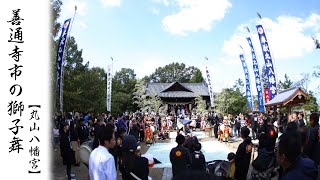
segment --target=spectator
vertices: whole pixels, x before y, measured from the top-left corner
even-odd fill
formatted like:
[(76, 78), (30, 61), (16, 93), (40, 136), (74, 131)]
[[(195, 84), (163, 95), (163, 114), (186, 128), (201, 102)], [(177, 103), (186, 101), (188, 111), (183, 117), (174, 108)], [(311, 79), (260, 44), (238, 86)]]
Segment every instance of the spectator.
[(277, 160), (280, 165), (283, 169), (284, 170), (283, 175), (278, 179), (285, 180), (297, 179), (310, 180), (314, 180), (317, 178), (318, 172), (316, 163), (311, 160), (307, 158), (302, 158), (301, 155), (301, 138), (298, 132), (285, 132), (285, 133), (281, 135), (279, 139), (279, 143), (277, 153)]
[(234, 179), (235, 171), (235, 161), (236, 155), (232, 152), (228, 154), (227, 158), (230, 163), (230, 178), (233, 179)]
[(53, 134), (54, 140), (53, 138), (54, 142), (54, 151), (57, 151), (57, 147), (59, 143), (59, 129), (57, 124), (53, 129)]
[(174, 177), (180, 173), (185, 171), (189, 166), (191, 163), (191, 159), (190, 154), (188, 149), (183, 147), (183, 144), (185, 140), (185, 138), (183, 135), (179, 134), (176, 138), (176, 143), (177, 141), (178, 146), (174, 148), (170, 151), (170, 161), (172, 165), (172, 171), (173, 177)]
[(319, 140), (320, 136), (318, 132), (320, 131), (319, 128), (319, 115), (316, 113), (312, 113), (310, 116), (310, 132), (308, 144), (306, 146), (304, 150), (305, 154), (311, 159), (317, 163), (317, 165), (319, 165), (320, 157), (320, 144)]
[(72, 122), (71, 120), (70, 127), (70, 137), (71, 145), (73, 152), (74, 155), (73, 155), (75, 162), (74, 161), (75, 166), (80, 166), (80, 159), (79, 152), (80, 142), (77, 131), (76, 130), (76, 125), (73, 120)]
[(149, 171), (148, 160), (147, 158), (138, 156), (137, 153), (138, 144), (137, 143), (137, 139), (132, 135), (127, 135), (129, 136), (125, 136), (122, 142), (122, 166), (119, 168), (122, 174), (122, 176), (123, 180), (133, 180), (138, 179), (135, 176), (143, 180), (148, 180)]
[(80, 145), (89, 139), (89, 131), (86, 125), (85, 124), (84, 119), (82, 118), (80, 118), (79, 122), (79, 126), (77, 127), (77, 131), (80, 142)]
[[(89, 162), (89, 175), (91, 180), (97, 180), (95, 179), (104, 180), (114, 180), (117, 178), (115, 165), (114, 158), (109, 152), (109, 149), (114, 148), (115, 144), (115, 137), (114, 133), (112, 129), (107, 127), (101, 127), (101, 132), (99, 135), (99, 142), (100, 142), (99, 146), (92, 151), (90, 155)], [(103, 122), (102, 118), (101, 119)]]
[(306, 123), (304, 119), (304, 115), (301, 111), (298, 116), (299, 126), (300, 127), (302, 127), (306, 126)]
[(251, 138), (249, 137), (250, 131), (247, 127), (242, 127), (241, 130), (241, 137), (243, 140), (243, 142), (239, 145), (236, 153), (235, 164), (236, 168), (235, 173), (235, 179), (240, 180), (246, 180), (250, 162), (251, 158), (252, 148), (253, 144), (252, 146)]
[(99, 139), (100, 131), (104, 125), (104, 122), (101, 116), (98, 116), (96, 126), (95, 124), (93, 133), (94, 135), (93, 150), (97, 147), (99, 146)]
[(71, 180), (71, 166), (73, 159), (73, 155), (70, 142), (69, 135), (69, 126), (67, 122), (62, 122), (61, 125), (62, 123), (63, 130), (60, 135), (60, 140), (61, 154), (63, 158), (63, 164), (67, 165), (66, 166), (66, 168), (68, 179), (69, 180)]
[(201, 142), (200, 144), (199, 142), (194, 145), (194, 150), (195, 150), (191, 155), (191, 169), (196, 170), (198, 170), (204, 172), (206, 171), (206, 163), (205, 158), (202, 152), (201, 151)]

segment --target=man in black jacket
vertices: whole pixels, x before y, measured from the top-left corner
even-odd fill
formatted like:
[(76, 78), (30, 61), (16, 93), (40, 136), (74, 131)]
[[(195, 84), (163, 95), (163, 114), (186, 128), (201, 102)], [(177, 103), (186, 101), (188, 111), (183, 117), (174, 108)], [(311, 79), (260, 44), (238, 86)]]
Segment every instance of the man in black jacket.
[(84, 120), (82, 117), (79, 121), (79, 126), (77, 127), (77, 131), (80, 142), (80, 145), (86, 141), (88, 140), (89, 135), (89, 131), (87, 127), (84, 122)]
[(188, 168), (191, 163), (191, 157), (188, 149), (182, 146), (185, 140), (185, 138), (183, 135), (179, 134), (176, 138), (176, 142), (178, 143), (178, 146), (172, 149), (170, 153), (170, 161), (172, 164), (172, 171), (173, 177), (180, 173), (184, 171)]
[(71, 167), (73, 160), (73, 155), (70, 142), (69, 133), (69, 127), (68, 123), (64, 122), (61, 123), (63, 130), (60, 134), (60, 140), (61, 154), (63, 158), (63, 162), (66, 166), (67, 173), (68, 179), (68, 180), (71, 179)]
[(242, 127), (241, 130), (241, 137), (243, 140), (243, 142), (239, 145), (236, 153), (235, 164), (236, 169), (235, 174), (235, 179), (240, 180), (246, 180), (250, 162), (251, 158), (252, 148), (253, 144), (252, 146), (251, 138), (249, 137), (250, 131), (247, 127)]
[(304, 149), (304, 153), (311, 159), (316, 162), (317, 165), (319, 165), (320, 157), (320, 153), (319, 130), (320, 132), (319, 125), (319, 115), (316, 113), (312, 113), (310, 116), (310, 130), (309, 141), (305, 148)]
[(258, 122), (257, 121), (258, 119), (256, 114), (252, 114), (252, 116), (250, 118), (251, 125), (252, 131), (252, 138), (255, 139), (256, 139), (257, 133)]
[(278, 138), (278, 135), (274, 128), (274, 126), (272, 123), (272, 119), (269, 117), (271, 116), (267, 116), (264, 121), (264, 122), (263, 126), (259, 129), (259, 139), (258, 154), (262, 148), (269, 152), (273, 152), (275, 147), (277, 136)]
[(98, 138), (99, 140), (100, 131), (104, 125), (103, 122), (104, 124), (103, 118), (100, 116), (98, 116), (96, 125), (94, 127), (94, 138), (93, 147), (92, 151), (93, 150), (97, 147), (99, 146), (99, 142)]

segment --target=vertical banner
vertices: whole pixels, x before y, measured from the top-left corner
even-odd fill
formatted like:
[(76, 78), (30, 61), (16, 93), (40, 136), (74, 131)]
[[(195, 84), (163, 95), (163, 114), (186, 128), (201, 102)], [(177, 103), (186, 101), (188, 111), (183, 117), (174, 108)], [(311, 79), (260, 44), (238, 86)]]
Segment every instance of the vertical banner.
[(258, 106), (259, 112), (263, 112), (264, 110), (264, 105), (262, 89), (260, 77), (259, 68), (255, 53), (253, 45), (250, 37), (248, 37), (246, 38), (248, 42), (251, 49), (252, 58), (253, 64), (253, 69), (255, 77), (256, 86), (258, 97)]
[(111, 99), (112, 83), (112, 66), (111, 64), (107, 66), (107, 84), (106, 99), (106, 108), (107, 112), (111, 112)]
[(265, 34), (265, 32), (261, 24), (256, 26), (257, 29), (260, 42), (264, 59), (265, 60), (266, 70), (268, 77), (268, 85), (270, 93), (270, 100), (272, 100), (275, 96), (277, 93), (276, 78), (274, 68), (272, 61), (272, 59), (268, 43), (267, 38)]
[(270, 95), (269, 88), (264, 88), (265, 100), (265, 102), (269, 102), (270, 100)]
[[(13, 0), (1, 4), (0, 9), (0, 57), (1, 61), (0, 72), (1, 81), (0, 104), (0, 113), (2, 118), (0, 132), (1, 130), (2, 144), (0, 151), (0, 156), (3, 166), (1, 167), (2, 179), (7, 179), (6, 175), (11, 179), (21, 179), (44, 180), (51, 178), (54, 171), (50, 163), (51, 155), (60, 154), (53, 151), (51, 140), (51, 121), (47, 121), (53, 117), (50, 114), (51, 107), (50, 96), (51, 89), (49, 84), (51, 75), (50, 71), (51, 67), (51, 42), (49, 36), (51, 29), (49, 23), (38, 23), (41, 22), (47, 22), (50, 18), (50, 13), (47, 1), (39, 0), (32, 1), (31, 5), (29, 1), (17, 0)], [(35, 11), (33, 4), (41, 11)], [(55, 60), (56, 50), (52, 56)], [(56, 70), (54, 65), (54, 71)]]
[(243, 68), (245, 76), (246, 88), (246, 97), (248, 101), (249, 106), (251, 110), (252, 112), (253, 110), (253, 106), (251, 93), (250, 82), (250, 78), (248, 68), (246, 64), (245, 59), (243, 54), (240, 54), (240, 58)]
[(63, 98), (62, 89), (62, 67), (63, 69), (62, 65), (64, 56), (64, 52), (67, 39), (68, 30), (70, 26), (71, 17), (64, 22), (58, 46), (57, 51), (57, 56), (56, 60), (57, 68), (57, 88), (58, 94), (60, 101), (60, 110), (63, 111), (62, 106), (63, 108), (63, 103), (62, 96)]
[(211, 107), (214, 107), (214, 100), (213, 91), (211, 79), (209, 71), (207, 65), (206, 68), (206, 73), (207, 77), (206, 80), (207, 78), (208, 89), (210, 97), (210, 103)]

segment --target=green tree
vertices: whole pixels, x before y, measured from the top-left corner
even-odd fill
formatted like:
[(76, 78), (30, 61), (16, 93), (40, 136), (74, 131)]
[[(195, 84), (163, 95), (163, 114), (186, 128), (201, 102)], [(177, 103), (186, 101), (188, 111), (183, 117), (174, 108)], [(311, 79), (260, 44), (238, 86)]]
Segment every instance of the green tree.
[(198, 83), (203, 81), (203, 78), (200, 70), (197, 68), (193, 66), (188, 67), (183, 63), (172, 63), (163, 67), (158, 67), (155, 72), (150, 75), (150, 82), (163, 83), (169, 83), (177, 81), (183, 83), (194, 82)]
[(159, 111), (164, 111), (159, 108), (162, 106), (162, 102), (160, 97), (159, 97), (154, 93), (152, 93), (152, 94), (148, 96), (148, 100), (151, 112), (160, 113), (164, 113)]
[(246, 113), (250, 111), (246, 98), (241, 90), (244, 86), (242, 81), (243, 80), (240, 79), (236, 80), (234, 85), (233, 88), (226, 88), (222, 89), (222, 92), (216, 96), (215, 101), (216, 108), (219, 113), (226, 114), (233, 114)]
[(305, 111), (318, 112), (318, 107), (320, 106), (318, 106), (316, 97), (315, 97), (313, 92), (311, 91), (309, 91), (308, 98), (307, 96), (306, 103), (302, 105), (302, 107)]
[(61, 26), (59, 22), (57, 22), (57, 20), (60, 16), (61, 8), (62, 4), (63, 4), (61, 0), (51, 0), (50, 3), (51, 15), (50, 19), (51, 33), (51, 38), (54, 39), (55, 39), (59, 31)]
[(105, 111), (106, 86), (105, 79), (106, 74), (102, 68), (97, 67), (89, 68), (89, 62), (83, 64), (82, 49), (78, 51), (78, 47), (74, 37), (70, 37), (67, 41), (66, 50), (66, 59), (63, 65), (63, 95), (64, 111), (68, 112), (72, 111), (89, 112), (93, 112), (100, 113)]
[(133, 102), (134, 102), (133, 96), (135, 87), (137, 81), (136, 78), (136, 74), (135, 74), (133, 69), (126, 68), (122, 68), (119, 72), (116, 72), (112, 80), (112, 92), (111, 105), (111, 109), (112, 113), (122, 114), (123, 112), (128, 111), (135, 111), (137, 108)]
[(165, 108), (161, 105), (163, 105), (161, 100), (160, 97), (157, 96), (155, 92), (151, 92), (148, 96), (146, 93), (146, 88), (147, 90), (145, 83), (143, 79), (140, 80), (137, 80), (137, 82), (135, 85), (135, 91), (133, 94), (133, 98), (134, 102), (132, 103), (137, 104), (137, 105), (141, 112), (143, 113), (151, 111), (162, 114), (165, 113)]
[(280, 90), (282, 90), (287, 89), (291, 87), (293, 83), (289, 78), (287, 74), (285, 74), (285, 79), (282, 83), (281, 79), (279, 82), (279, 86)]
[(51, 68), (51, 75), (50, 86), (52, 97), (53, 106), (53, 111), (56, 111), (56, 105), (57, 99), (56, 101), (57, 90), (57, 86), (56, 81), (57, 77), (56, 60), (56, 55), (58, 43), (57, 36), (61, 26), (61, 24), (57, 21), (60, 16), (62, 1), (60, 0), (51, 0), (50, 3), (50, 9), (51, 13), (50, 20), (50, 55), (51, 59), (50, 64)]
[(121, 114), (126, 111), (130, 111), (133, 109), (130, 109), (132, 105), (131, 95), (123, 92), (115, 92), (113, 89), (112, 91), (111, 106), (111, 110), (112, 114)]
[(202, 99), (202, 97), (198, 95), (195, 99), (195, 104), (196, 106), (195, 111), (197, 112), (204, 113), (206, 110), (206, 101)]
[(202, 77), (202, 72), (198, 69), (196, 69), (194, 74), (193, 74), (191, 79), (190, 82), (191, 83), (197, 83), (205, 81), (204, 80), (203, 75)]
[[(66, 44), (65, 53), (65, 60), (62, 65), (63, 66), (62, 79), (62, 85), (61, 87), (63, 91), (63, 106), (64, 112), (68, 111), (79, 110), (80, 106), (79, 97), (82, 90), (80, 87), (79, 82), (80, 77), (84, 72), (88, 70), (88, 68), (89, 64), (83, 65), (82, 50), (78, 50), (78, 47), (74, 37), (69, 37), (67, 40)], [(57, 107), (60, 107), (59, 102), (58, 95), (56, 100), (57, 104), (58, 102)]]
[(143, 79), (139, 79), (135, 85), (135, 87), (133, 95), (133, 101), (134, 99), (133, 103), (137, 105), (137, 107), (141, 110), (139, 111), (143, 112), (146, 102), (146, 96), (147, 98), (146, 92), (146, 88), (145, 83)]

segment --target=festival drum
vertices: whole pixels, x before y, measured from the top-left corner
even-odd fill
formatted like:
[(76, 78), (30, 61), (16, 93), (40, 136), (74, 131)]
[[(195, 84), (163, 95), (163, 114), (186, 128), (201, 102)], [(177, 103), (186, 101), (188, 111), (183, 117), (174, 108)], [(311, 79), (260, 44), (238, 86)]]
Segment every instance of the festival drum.
[(88, 167), (89, 165), (89, 160), (90, 154), (92, 151), (93, 145), (93, 141), (89, 140), (91, 141), (87, 141), (82, 144), (81, 145), (79, 149), (79, 155), (82, 162)]

